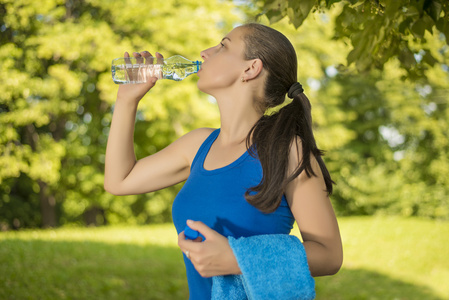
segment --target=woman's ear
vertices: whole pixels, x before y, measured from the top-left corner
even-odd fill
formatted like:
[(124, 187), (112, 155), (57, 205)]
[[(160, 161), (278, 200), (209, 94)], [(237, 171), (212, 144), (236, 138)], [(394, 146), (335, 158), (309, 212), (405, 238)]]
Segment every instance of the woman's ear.
[(259, 59), (253, 59), (248, 61), (249, 63), (246, 69), (242, 78), (246, 79), (244, 80), (246, 81), (251, 80), (257, 78), (262, 71), (263, 69), (263, 64), (261, 60)]

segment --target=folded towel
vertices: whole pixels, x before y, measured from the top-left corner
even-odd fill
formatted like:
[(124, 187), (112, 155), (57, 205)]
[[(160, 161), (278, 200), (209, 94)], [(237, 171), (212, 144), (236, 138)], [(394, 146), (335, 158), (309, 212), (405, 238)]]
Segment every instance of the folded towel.
[(237, 275), (217, 276), (213, 278), (212, 295), (212, 299), (217, 300), (233, 300), (248, 299), (253, 300), (270, 299), (283, 300), (285, 299), (306, 300), (315, 298), (315, 285), (314, 280), (310, 273), (304, 247), (298, 238), (294, 236), (283, 234), (277, 234), (273, 235), (262, 235), (236, 239), (229, 236), (229, 242), (243, 275)]

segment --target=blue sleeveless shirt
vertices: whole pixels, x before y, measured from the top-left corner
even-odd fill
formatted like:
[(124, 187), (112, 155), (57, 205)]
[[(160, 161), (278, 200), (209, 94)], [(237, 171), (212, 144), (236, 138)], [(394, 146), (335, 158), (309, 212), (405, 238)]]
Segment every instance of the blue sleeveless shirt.
[[(263, 213), (248, 203), (244, 196), (248, 189), (259, 184), (262, 178), (262, 168), (259, 160), (250, 155), (248, 151), (232, 163), (224, 167), (213, 170), (207, 170), (203, 167), (205, 159), (211, 146), (220, 133), (220, 129), (215, 129), (203, 143), (199, 149), (192, 163), (190, 174), (184, 185), (175, 198), (172, 209), (172, 215), (174, 224), (178, 233), (184, 230), (187, 220), (201, 221), (214, 230), (227, 237), (231, 236), (235, 238), (266, 234), (289, 234), (293, 226), (294, 218), (284, 196), (278, 209), (272, 213)], [(192, 263), (184, 255), (184, 259), (189, 288), (190, 298), (196, 300), (211, 299), (212, 278), (203, 278), (195, 269)]]

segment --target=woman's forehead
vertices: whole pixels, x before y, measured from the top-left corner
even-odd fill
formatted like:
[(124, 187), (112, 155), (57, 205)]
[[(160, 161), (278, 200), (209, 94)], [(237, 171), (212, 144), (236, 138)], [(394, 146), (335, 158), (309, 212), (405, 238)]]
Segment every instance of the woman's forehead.
[(225, 37), (226, 38), (228, 38), (232, 42), (240, 40), (243, 40), (243, 37), (245, 33), (245, 28), (241, 26), (239, 26), (230, 31)]

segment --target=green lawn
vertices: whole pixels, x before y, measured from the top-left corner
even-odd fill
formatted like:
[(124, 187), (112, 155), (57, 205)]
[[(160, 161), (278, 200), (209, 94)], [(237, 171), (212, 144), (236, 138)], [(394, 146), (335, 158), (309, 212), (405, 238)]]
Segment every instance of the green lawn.
[[(186, 299), (187, 291), (181, 253), (176, 244), (177, 236), (171, 224), (139, 227), (66, 228), (52, 230), (36, 230), (0, 233), (0, 299)], [(345, 252), (345, 261), (342, 269), (336, 276), (317, 278), (317, 299), (449, 299), (449, 223), (415, 219), (385, 218), (339, 218)]]
[(393, 299), (397, 300), (416, 299), (449, 299), (449, 223), (417, 219), (385, 218), (370, 218), (339, 218), (345, 253), (343, 268), (336, 276), (317, 279), (317, 299), (380, 299)]

